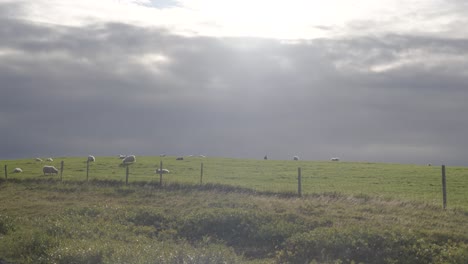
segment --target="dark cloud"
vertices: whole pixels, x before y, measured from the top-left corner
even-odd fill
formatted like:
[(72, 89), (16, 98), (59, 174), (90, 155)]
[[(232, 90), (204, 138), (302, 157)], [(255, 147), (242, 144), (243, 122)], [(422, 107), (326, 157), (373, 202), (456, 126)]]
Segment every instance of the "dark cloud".
[(0, 158), (65, 155), (108, 155), (133, 153), (138, 155), (187, 154), (260, 158), (267, 154), (272, 158), (287, 159), (296, 154), (306, 159), (327, 159), (335, 155), (345, 160), (457, 164), (465, 166), (468, 146), (463, 139), (468, 132), (466, 78), (468, 46), (465, 39), (447, 39), (398, 35), (370, 38), (304, 41), (290, 44), (268, 39), (185, 37), (174, 35), (164, 29), (139, 27), (120, 24), (98, 24), (85, 27), (66, 27), (30, 23), (5, 17), (0, 28), (0, 75), (1, 85), (0, 108)]

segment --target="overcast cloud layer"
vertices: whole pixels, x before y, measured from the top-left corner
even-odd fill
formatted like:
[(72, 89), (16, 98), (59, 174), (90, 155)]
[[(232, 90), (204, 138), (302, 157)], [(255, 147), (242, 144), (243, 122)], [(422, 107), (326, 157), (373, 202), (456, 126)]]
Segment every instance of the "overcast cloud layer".
[[(340, 26), (341, 31), (328, 36), (293, 38), (225, 36), (197, 31), (194, 35), (180, 34), (183, 30), (170, 26), (133, 23), (124, 19), (120, 22), (97, 16), (82, 24), (47, 22), (31, 15), (32, 9), (41, 7), (42, 0), (30, 5), (23, 2), (0, 1), (0, 159), (28, 157), (135, 154), (140, 155), (179, 155), (200, 154), (215, 156), (262, 158), (265, 154), (274, 159), (290, 159), (294, 154), (309, 160), (325, 160), (337, 156), (346, 161), (366, 161), (468, 165), (468, 80), (468, 37), (460, 25), (467, 21), (460, 15), (467, 11), (467, 5), (460, 1), (448, 1), (445, 9), (431, 9), (422, 2), (438, 5), (438, 1), (414, 1), (410, 6), (420, 3), (423, 12), (414, 22), (430, 25), (433, 17), (438, 24), (427, 30), (421, 28), (411, 33), (411, 24), (404, 30), (391, 26), (375, 35), (365, 18)], [(135, 8), (155, 9), (159, 12), (187, 8), (181, 1), (126, 1), (125, 5)], [(332, 30), (333, 24), (322, 24), (320, 30)], [(353, 33), (359, 26), (364, 30), (359, 34)], [(87, 13), (77, 7), (76, 12)]]

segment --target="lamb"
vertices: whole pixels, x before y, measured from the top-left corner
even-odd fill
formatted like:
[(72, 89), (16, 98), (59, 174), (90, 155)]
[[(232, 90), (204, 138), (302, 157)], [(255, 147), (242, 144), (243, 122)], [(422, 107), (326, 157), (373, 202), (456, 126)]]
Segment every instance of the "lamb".
[(155, 172), (158, 174), (162, 174), (160, 173), (165, 174), (169, 173), (171, 172), (167, 169), (163, 169), (157, 168)]
[(299, 159), (299, 157), (298, 156), (294, 156), (293, 159), (294, 160), (298, 161)]
[(337, 157), (333, 157), (332, 159), (331, 157), (331, 161), (337, 161), (341, 160)]
[(35, 158), (35, 161), (42, 162), (42, 159), (40, 158)]
[(46, 174), (58, 174), (58, 172), (57, 168), (56, 168), (53, 166), (44, 166), (43, 169), (44, 176)]
[(22, 171), (22, 169), (20, 168), (15, 168), (13, 172), (16, 173), (21, 173)]
[(91, 155), (89, 155), (87, 159), (88, 162), (95, 162), (95, 157)]
[(52, 162), (54, 160), (51, 158), (47, 158), (46, 161)]
[(136, 158), (135, 155), (129, 155), (131, 156), (127, 156), (123, 159), (122, 163), (125, 164), (131, 164), (135, 162), (136, 162)]

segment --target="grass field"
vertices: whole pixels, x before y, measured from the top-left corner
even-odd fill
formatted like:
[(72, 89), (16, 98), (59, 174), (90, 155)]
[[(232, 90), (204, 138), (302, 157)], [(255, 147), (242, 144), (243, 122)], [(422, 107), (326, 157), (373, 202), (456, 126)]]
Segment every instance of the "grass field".
[[(297, 168), (301, 166), (302, 174), (302, 194), (308, 194), (328, 192), (337, 192), (348, 195), (362, 195), (377, 196), (382, 198), (424, 202), (435, 205), (442, 205), (441, 166), (435, 166), (374, 163), (365, 163), (318, 161), (296, 161), (258, 160), (189, 157), (182, 161), (176, 161), (174, 157), (137, 157), (137, 162), (130, 166), (129, 182), (142, 181), (159, 183), (159, 175), (155, 174), (155, 170), (163, 161), (163, 167), (169, 169), (171, 173), (162, 177), (165, 184), (171, 183), (200, 184), (201, 165), (203, 161), (203, 183), (213, 183), (237, 186), (264, 192), (297, 192)], [(64, 158), (57, 157), (53, 162), (37, 162), (32, 159), (24, 160), (2, 161), (0, 165), (8, 165), (10, 179), (45, 178), (42, 174), (42, 165), (50, 164), (60, 168), (60, 161), (64, 161), (63, 181), (86, 181), (86, 157)], [(446, 167), (447, 177), (448, 207), (468, 210), (468, 167)], [(125, 181), (125, 168), (120, 165), (120, 160), (116, 157), (97, 157), (97, 162), (90, 164), (89, 179)], [(19, 174), (11, 173), (15, 167), (23, 168), (23, 173)]]
[[(335, 162), (251, 160), (193, 157), (179, 162), (173, 157), (162, 158), (163, 165), (172, 172), (164, 176), (163, 186), (159, 186), (159, 176), (154, 173), (161, 157), (137, 157), (137, 162), (130, 167), (129, 185), (125, 185), (125, 171), (117, 157), (97, 157), (96, 163), (90, 165), (89, 182), (86, 182), (86, 157), (55, 158), (55, 162), (37, 162), (32, 159), (0, 161), (0, 166), (8, 165), (8, 180), (0, 179), (0, 261), (17, 263), (273, 263), (468, 263), (468, 217), (466, 168), (447, 168), (449, 207), (442, 211), (440, 167), (413, 165)], [(62, 159), (65, 163), (62, 182), (59, 176), (43, 176), (41, 168), (45, 163), (59, 167)], [(302, 167), (304, 197), (297, 197), (297, 167)], [(203, 184), (200, 184), (200, 167), (202, 161), (204, 165)], [(21, 167), (24, 173), (12, 174), (14, 167)]]

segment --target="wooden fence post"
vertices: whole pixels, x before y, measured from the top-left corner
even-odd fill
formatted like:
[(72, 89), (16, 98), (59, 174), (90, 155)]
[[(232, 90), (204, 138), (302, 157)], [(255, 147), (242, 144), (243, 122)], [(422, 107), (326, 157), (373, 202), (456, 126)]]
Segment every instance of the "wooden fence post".
[(162, 159), (160, 162), (160, 166), (159, 170), (160, 168), (159, 172), (160, 176), (160, 180), (159, 184), (162, 188), (162, 184), (163, 178), (162, 176), (163, 172), (163, 164)]
[(61, 163), (60, 172), (60, 180), (63, 181), (63, 174), (64, 166), (64, 162), (62, 159)]
[(443, 200), (443, 209), (446, 209), (447, 205), (447, 200), (446, 183), (446, 178), (445, 165), (442, 165), (442, 184)]
[(299, 166), (298, 171), (298, 196), (301, 197), (302, 197), (302, 184), (301, 173), (301, 169)]
[(86, 181), (89, 182), (89, 158), (87, 161), (86, 176)]
[(129, 171), (129, 165), (126, 165), (126, 185), (128, 185)]
[(5, 178), (7, 181), (8, 178), (7, 165), (4, 165)]
[(201, 166), (200, 181), (200, 186), (202, 184), (203, 180), (203, 163), (202, 161)]

